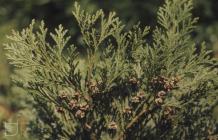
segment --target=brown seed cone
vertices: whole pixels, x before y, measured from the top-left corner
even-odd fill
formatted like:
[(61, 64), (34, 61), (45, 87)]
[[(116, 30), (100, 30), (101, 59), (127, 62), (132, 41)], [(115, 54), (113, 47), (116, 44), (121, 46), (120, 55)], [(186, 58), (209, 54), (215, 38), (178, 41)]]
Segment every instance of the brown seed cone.
[(156, 98), (155, 101), (156, 105), (161, 106), (159, 105), (163, 104), (163, 99), (161, 98)]
[(134, 103), (139, 103), (140, 102), (140, 98), (137, 96), (135, 96), (131, 98), (131, 102)]
[(116, 130), (118, 127), (116, 123), (116, 122), (113, 121), (108, 124), (108, 129), (112, 130)]
[(131, 114), (132, 113), (132, 109), (129, 107), (125, 107), (127, 108), (124, 108), (123, 112), (126, 114)]
[(174, 115), (175, 115), (175, 109), (172, 107), (166, 107), (164, 110), (164, 117), (168, 120), (172, 120)]
[(85, 116), (85, 112), (84, 112), (80, 110), (78, 110), (75, 114), (76, 117), (80, 119), (84, 118)]
[(71, 100), (68, 104), (70, 108), (70, 109), (74, 109), (77, 108), (77, 101), (75, 100)]
[(164, 89), (167, 91), (171, 91), (173, 89), (173, 85), (171, 83), (167, 82), (166, 84), (165, 82)]
[(137, 97), (141, 98), (139, 99), (144, 99), (145, 98), (145, 94), (144, 91), (140, 91), (137, 93)]
[(137, 79), (138, 78), (132, 77), (134, 78), (129, 79), (129, 82), (132, 84), (136, 85), (140, 83)]
[(81, 95), (81, 93), (80, 92), (76, 92), (73, 94), (73, 98), (76, 98), (77, 100), (80, 99)]
[(57, 109), (56, 109), (58, 113), (64, 113), (64, 109), (61, 107), (57, 107)]
[(165, 91), (160, 91), (157, 93), (157, 97), (162, 98), (167, 94)]
[(67, 97), (67, 95), (65, 94), (63, 94), (58, 96), (62, 99), (66, 99)]
[(79, 105), (80, 110), (85, 111), (87, 111), (88, 110), (90, 106), (86, 103), (82, 104)]

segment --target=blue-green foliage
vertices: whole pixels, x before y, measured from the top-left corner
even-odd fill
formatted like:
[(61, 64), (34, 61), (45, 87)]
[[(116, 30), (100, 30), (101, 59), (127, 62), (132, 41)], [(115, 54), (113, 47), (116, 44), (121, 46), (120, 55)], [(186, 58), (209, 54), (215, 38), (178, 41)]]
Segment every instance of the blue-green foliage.
[(158, 25), (152, 33), (153, 41), (146, 41), (146, 37), (149, 33), (149, 27), (143, 27), (142, 29), (140, 24), (136, 25), (130, 30), (121, 22), (114, 12), (105, 15), (103, 11), (99, 9), (95, 14), (90, 14), (83, 10), (78, 3), (75, 3), (73, 13), (80, 29), (83, 41), (81, 47), (84, 47), (85, 53), (85, 57), (81, 59), (76, 46), (69, 43), (70, 37), (68, 37), (67, 32), (61, 25), (48, 35), (47, 30), (43, 21), (39, 27), (35, 27), (34, 20), (28, 28), (24, 29), (20, 32), (14, 31), (9, 37), (10, 43), (6, 44), (7, 56), (11, 63), (18, 69), (25, 69), (28, 76), (26, 79), (14, 79), (16, 83), (23, 86), (35, 99), (39, 116), (37, 124), (33, 125), (35, 130), (43, 129), (38, 136), (47, 139), (121, 139), (208, 139), (217, 136), (216, 124), (212, 117), (212, 110), (217, 102), (217, 89), (218, 83), (216, 66), (218, 61), (210, 57), (210, 52), (207, 51), (203, 42), (199, 51), (196, 51), (195, 42), (191, 39), (190, 34), (195, 27), (197, 19), (193, 19), (191, 12), (193, 7), (191, 0), (166, 0), (164, 5), (158, 10)]

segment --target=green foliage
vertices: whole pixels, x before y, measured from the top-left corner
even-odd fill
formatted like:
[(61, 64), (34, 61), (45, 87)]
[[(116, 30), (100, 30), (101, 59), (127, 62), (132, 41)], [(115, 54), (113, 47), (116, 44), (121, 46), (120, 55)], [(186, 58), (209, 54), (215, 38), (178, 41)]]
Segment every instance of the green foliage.
[(32, 124), (33, 131), (40, 132), (37, 137), (44, 139), (148, 139), (207, 139), (217, 136), (216, 122), (212, 119), (212, 110), (217, 102), (218, 83), (216, 66), (218, 62), (211, 58), (203, 43), (198, 53), (190, 35), (195, 26), (196, 20), (191, 17), (192, 1), (188, 0), (166, 0), (164, 5), (159, 9), (158, 16), (158, 22), (159, 24), (153, 32), (153, 42), (146, 41), (146, 37), (150, 31), (148, 27), (140, 28), (141, 24), (136, 25), (130, 30), (126, 29), (114, 12), (111, 12), (106, 16), (101, 9), (92, 15), (81, 9), (79, 5), (75, 3), (73, 14), (80, 28), (83, 41), (82, 47), (86, 50), (85, 63), (80, 60), (80, 53), (77, 52), (77, 47), (69, 43), (70, 37), (67, 36), (67, 32), (61, 25), (49, 36), (43, 21), (37, 29), (34, 22), (27, 28), (20, 32), (13, 31), (12, 35), (8, 36), (10, 43), (6, 44), (7, 56), (11, 63), (18, 69), (25, 69), (28, 78), (22, 80), (17, 78), (14, 79), (17, 84), (23, 86), (35, 98), (37, 112), (39, 117), (37, 123)]

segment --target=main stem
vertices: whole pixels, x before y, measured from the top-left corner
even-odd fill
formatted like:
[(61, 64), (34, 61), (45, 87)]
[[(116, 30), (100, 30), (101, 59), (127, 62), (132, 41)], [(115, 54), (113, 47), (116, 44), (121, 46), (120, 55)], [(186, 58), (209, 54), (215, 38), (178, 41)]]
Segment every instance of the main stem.
[(135, 115), (135, 119), (134, 117), (131, 122), (127, 125), (125, 131), (121, 133), (121, 134), (118, 138), (117, 140), (123, 140), (125, 138), (126, 134), (127, 133), (128, 133), (130, 129), (134, 126), (136, 126), (134, 125), (138, 123), (136, 122), (140, 122), (139, 121), (144, 115), (147, 116), (147, 115), (152, 113), (156, 108), (155, 106), (152, 110), (145, 109), (140, 112), (136, 117)]

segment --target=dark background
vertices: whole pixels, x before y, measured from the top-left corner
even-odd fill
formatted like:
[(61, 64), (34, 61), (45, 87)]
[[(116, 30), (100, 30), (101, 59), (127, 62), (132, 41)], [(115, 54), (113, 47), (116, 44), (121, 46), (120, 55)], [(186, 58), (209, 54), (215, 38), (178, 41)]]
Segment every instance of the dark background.
[[(30, 23), (33, 18), (37, 20), (37, 21), (44, 20), (46, 24), (49, 29), (53, 29), (60, 24), (64, 25), (64, 27), (68, 29), (70, 34), (72, 35), (72, 42), (77, 43), (79, 40), (79, 31), (74, 18), (73, 19), (72, 13), (73, 3), (76, 1), (70, 0), (0, 0), (0, 123), (2, 124), (5, 120), (12, 119), (16, 118), (18, 113), (24, 114), (24, 119), (27, 114), (29, 108), (30, 97), (22, 90), (16, 87), (11, 84), (9, 76), (13, 68), (9, 67), (8, 63), (4, 54), (5, 53), (2, 44), (7, 42), (6, 35), (9, 34), (12, 29), (20, 30), (24, 27), (30, 24)], [(126, 24), (128, 28), (140, 21), (142, 25), (147, 25), (152, 27), (156, 26), (157, 12), (159, 6), (163, 5), (164, 0), (82, 0), (78, 1), (85, 11), (91, 12), (96, 10), (102, 8), (106, 14), (110, 11), (115, 11), (122, 21)], [(215, 53), (218, 49), (218, 0), (194, 0), (194, 8), (193, 13), (194, 17), (199, 17), (198, 27), (192, 35), (197, 44), (203, 41), (206, 41), (208, 48), (214, 50)], [(15, 139), (17, 140), (20, 139), (24, 140), (23, 136)], [(29, 115), (27, 118), (30, 119)]]

